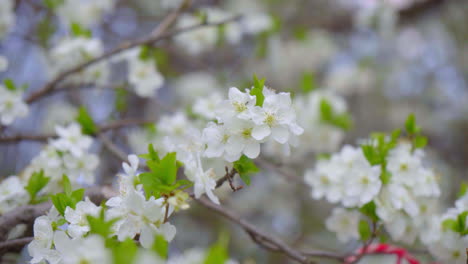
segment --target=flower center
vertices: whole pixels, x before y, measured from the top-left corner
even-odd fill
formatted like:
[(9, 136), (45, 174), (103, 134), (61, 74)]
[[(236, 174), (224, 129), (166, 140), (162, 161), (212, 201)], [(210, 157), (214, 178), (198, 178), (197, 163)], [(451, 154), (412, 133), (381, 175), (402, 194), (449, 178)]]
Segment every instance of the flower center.
[(233, 104), (235, 111), (239, 113), (245, 111), (247, 109), (246, 105), (240, 102), (236, 102), (238, 101), (234, 102), (233, 103)]
[(241, 135), (245, 138), (250, 138), (251, 136), (252, 128), (247, 128), (249, 129), (244, 129), (241, 134), (243, 134)]
[(276, 118), (273, 114), (267, 113), (266, 115), (265, 122), (267, 125), (272, 126), (276, 123)]

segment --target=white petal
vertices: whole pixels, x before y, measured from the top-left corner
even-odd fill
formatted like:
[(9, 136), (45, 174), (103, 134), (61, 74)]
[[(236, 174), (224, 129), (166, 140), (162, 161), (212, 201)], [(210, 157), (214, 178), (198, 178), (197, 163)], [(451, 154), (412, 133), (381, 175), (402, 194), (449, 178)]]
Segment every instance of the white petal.
[(248, 157), (252, 159), (257, 158), (260, 152), (260, 144), (257, 142), (249, 142), (249, 143), (245, 145), (244, 152), (244, 154)]
[(283, 144), (287, 142), (289, 138), (289, 132), (287, 128), (281, 126), (277, 126), (272, 128), (272, 135), (275, 140), (281, 144)]
[(257, 140), (262, 140), (271, 134), (271, 130), (269, 126), (265, 124), (262, 125), (258, 126), (257, 126), (253, 128), (252, 133), (252, 137)]

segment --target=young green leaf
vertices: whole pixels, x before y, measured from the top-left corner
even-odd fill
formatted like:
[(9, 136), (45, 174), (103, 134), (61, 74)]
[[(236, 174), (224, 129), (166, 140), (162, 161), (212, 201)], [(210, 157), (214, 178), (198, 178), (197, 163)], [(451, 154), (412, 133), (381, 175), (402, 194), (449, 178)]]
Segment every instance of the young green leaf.
[(91, 38), (92, 34), (90, 30), (83, 27), (78, 23), (73, 22), (70, 26), (70, 30), (73, 36), (78, 37), (80, 37)]
[(64, 190), (64, 193), (58, 193), (54, 195), (51, 195), (51, 199), (53, 204), (56, 208), (59, 213), (63, 216), (65, 212), (66, 207), (70, 207), (74, 209), (77, 203), (82, 200), (84, 195), (85, 191), (84, 189), (79, 189), (72, 191), (72, 188), (69, 180), (67, 176), (63, 174), (62, 182)]
[(160, 256), (161, 258), (166, 259), (167, 259), (168, 255), (168, 251), (169, 245), (167, 241), (165, 240), (164, 236), (160, 235), (156, 235), (155, 238), (155, 240), (152, 247), (152, 250)]
[(301, 79), (300, 86), (302, 90), (304, 93), (308, 93), (316, 89), (315, 76), (313, 72), (304, 72)]
[(109, 238), (111, 235), (113, 231), (112, 230), (113, 225), (120, 219), (116, 218), (110, 220), (106, 220), (104, 208), (100, 208), (102, 209), (97, 217), (90, 215), (86, 216), (90, 229), (89, 233), (93, 234), (97, 234), (103, 237), (104, 238)]
[(16, 91), (17, 89), (15, 84), (13, 80), (9, 78), (5, 79), (4, 80), (4, 84), (7, 89), (11, 91)]
[(468, 190), (468, 184), (466, 182), (462, 182), (460, 186), (460, 189), (457, 195), (458, 199), (459, 198), (463, 197), (467, 192)]
[(359, 231), (360, 237), (362, 241), (366, 241), (370, 238), (372, 234), (371, 229), (369, 225), (368, 221), (364, 220), (360, 220), (359, 223), (358, 229)]
[(81, 126), (83, 134), (92, 135), (97, 133), (98, 129), (94, 121), (84, 106), (83, 106), (79, 108), (78, 117), (77, 115), (76, 120)]
[(254, 76), (254, 85), (250, 92), (251, 95), (256, 96), (256, 105), (261, 107), (263, 104), (265, 98), (263, 94), (263, 90), (265, 82), (265, 79), (261, 79), (259, 80), (255, 74)]
[(221, 234), (217, 242), (213, 245), (212, 245), (208, 251), (204, 261), (204, 264), (224, 264), (228, 259), (228, 252), (227, 245), (228, 247), (229, 237), (224, 233), (222, 234)]
[(424, 148), (427, 144), (428, 142), (427, 137), (420, 135), (418, 135), (413, 138), (413, 148), (415, 149), (420, 148)]
[(416, 119), (414, 114), (410, 114), (407, 119), (405, 123), (405, 128), (407, 132), (409, 135), (413, 135), (418, 133), (420, 132), (420, 128), (416, 123)]
[(370, 202), (364, 205), (359, 209), (361, 213), (370, 218), (372, 221), (376, 222), (380, 219), (379, 218), (376, 212), (376, 205), (373, 200)]
[(138, 247), (133, 239), (129, 238), (128, 238), (122, 242), (113, 243), (115, 244), (110, 248), (112, 248), (113, 258), (113, 263), (116, 264), (124, 264), (133, 263), (135, 259), (136, 255), (138, 251)]
[(244, 155), (242, 155), (239, 160), (234, 162), (233, 165), (234, 168), (237, 172), (246, 185), (250, 185), (250, 175), (259, 172), (259, 169), (251, 159)]
[(155, 150), (152, 143), (151, 142), (148, 146), (148, 153), (146, 154), (142, 154), (138, 156), (140, 157), (147, 160), (153, 161), (159, 163), (160, 161), (159, 155), (158, 154)]
[(335, 113), (331, 104), (326, 99), (322, 99), (320, 103), (320, 113), (321, 121), (323, 122), (342, 129), (343, 130), (348, 130), (351, 128), (352, 124), (350, 116), (346, 113), (343, 113), (339, 114)]
[(36, 199), (38, 193), (46, 186), (50, 179), (49, 177), (44, 176), (44, 171), (42, 170), (39, 172), (34, 172), (31, 177), (30, 177), (26, 186), (25, 187), (26, 190), (29, 194), (31, 199), (31, 203), (33, 204), (38, 202)]

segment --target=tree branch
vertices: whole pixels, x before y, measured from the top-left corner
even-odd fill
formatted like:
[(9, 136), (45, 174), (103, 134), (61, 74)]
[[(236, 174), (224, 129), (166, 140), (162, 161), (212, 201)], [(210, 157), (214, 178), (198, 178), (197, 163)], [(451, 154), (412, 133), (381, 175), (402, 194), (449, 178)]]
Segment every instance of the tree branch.
[(21, 251), (24, 247), (26, 245), (32, 241), (34, 237), (26, 237), (24, 238), (15, 239), (4, 241), (5, 242), (0, 242), (0, 261), (2, 256), (6, 253), (11, 252), (17, 252)]
[[(105, 132), (122, 128), (129, 126), (135, 126), (149, 124), (156, 122), (152, 120), (138, 119), (123, 119), (121, 120), (114, 121), (104, 125), (98, 126), (96, 135), (99, 135)], [(57, 135), (55, 134), (30, 135), (23, 134), (17, 134), (19, 135), (7, 136), (0, 136), (0, 143), (15, 143), (21, 141), (35, 141), (44, 142), (51, 138), (57, 137)]]
[(113, 49), (103, 54), (84, 63), (82, 63), (72, 68), (61, 73), (41, 88), (33, 93), (24, 100), (29, 104), (32, 103), (41, 98), (53, 92), (59, 84), (69, 76), (79, 72), (90, 66), (95, 64), (105, 59), (107, 59), (129, 49), (143, 45), (151, 45), (162, 40), (171, 38), (179, 34), (207, 26), (215, 26), (225, 24), (237, 20), (242, 16), (237, 16), (215, 23), (202, 23), (192, 26), (167, 32), (167, 30), (175, 21), (179, 14), (187, 7), (183, 3), (182, 6), (170, 14), (160, 23), (159, 27), (154, 30), (149, 37), (147, 37), (133, 41), (125, 42)]

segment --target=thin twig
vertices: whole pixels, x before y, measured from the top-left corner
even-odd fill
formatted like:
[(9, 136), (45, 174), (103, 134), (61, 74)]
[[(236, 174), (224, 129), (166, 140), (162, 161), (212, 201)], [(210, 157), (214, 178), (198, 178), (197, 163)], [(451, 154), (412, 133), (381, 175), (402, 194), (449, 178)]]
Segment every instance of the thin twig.
[[(156, 122), (152, 120), (138, 119), (122, 119), (105, 124), (97, 127), (96, 135), (98, 135), (111, 130), (114, 130), (130, 126), (135, 126), (149, 124)], [(11, 136), (0, 136), (0, 143), (14, 143), (22, 141), (35, 141), (44, 142), (50, 139), (58, 136), (55, 134), (30, 135), (24, 134), (18, 134)]]
[(2, 242), (0, 242), (0, 259), (5, 253), (12, 252), (17, 252), (21, 251), (24, 247), (26, 245), (32, 241), (34, 237), (24, 237), (26, 238), (21, 238), (9, 240)]
[(179, 34), (197, 29), (202, 27), (222, 25), (239, 19), (242, 16), (237, 16), (215, 23), (202, 23), (192, 26), (167, 32), (165, 32), (170, 25), (172, 25), (177, 17), (183, 9), (179, 8), (163, 20), (160, 25), (165, 27), (155, 31), (150, 36), (142, 39), (123, 43), (117, 47), (99, 56), (65, 71), (58, 75), (52, 80), (26, 98), (26, 102), (30, 104), (54, 91), (57, 86), (69, 76), (82, 71), (82, 70), (103, 60), (114, 56), (129, 49), (143, 45), (150, 45), (162, 40), (168, 39)]

